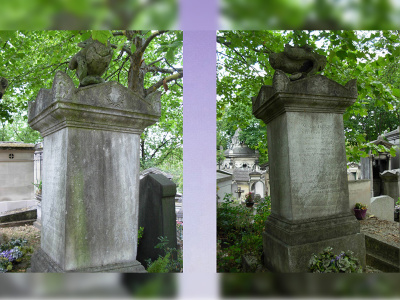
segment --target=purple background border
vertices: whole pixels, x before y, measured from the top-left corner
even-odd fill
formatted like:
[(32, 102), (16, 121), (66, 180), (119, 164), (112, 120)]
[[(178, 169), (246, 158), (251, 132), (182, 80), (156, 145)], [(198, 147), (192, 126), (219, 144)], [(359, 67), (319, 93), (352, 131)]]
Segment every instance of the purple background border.
[(180, 288), (181, 296), (189, 295), (199, 297), (216, 297), (218, 293), (218, 282), (216, 272), (216, 155), (216, 35), (218, 15), (217, 1), (213, 0), (196, 1), (180, 0), (180, 18), (179, 29), (183, 30), (183, 64), (184, 70), (183, 109), (183, 162), (184, 226), (183, 237), (184, 241), (183, 260), (183, 274)]

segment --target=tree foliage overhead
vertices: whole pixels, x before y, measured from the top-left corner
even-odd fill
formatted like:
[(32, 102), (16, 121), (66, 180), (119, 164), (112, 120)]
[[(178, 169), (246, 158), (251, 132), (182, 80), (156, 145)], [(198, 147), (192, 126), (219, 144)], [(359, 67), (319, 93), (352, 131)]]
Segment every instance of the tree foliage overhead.
[(218, 97), (217, 106), (217, 123), (219, 130), (217, 145), (226, 147), (226, 141), (230, 138), (237, 127), (243, 128), (242, 138), (251, 148), (259, 150), (262, 155), (261, 162), (268, 161), (267, 152), (265, 124), (252, 116), (252, 105), (251, 98), (257, 95), (262, 85), (271, 85), (274, 71), (270, 66), (268, 60), (269, 54), (283, 51), (285, 44), (310, 45), (319, 53), (327, 57), (327, 65), (322, 74), (344, 85), (351, 79), (357, 78), (358, 98), (355, 104), (348, 108), (344, 116), (347, 155), (349, 160), (357, 161), (370, 150), (383, 150), (368, 143), (376, 138), (385, 131), (394, 130), (399, 124), (400, 75), (398, 65), (398, 59), (400, 52), (400, 37), (398, 31), (305, 31), (295, 30), (293, 31), (219, 31), (217, 35), (217, 93)]
[[(137, 31), (133, 30), (113, 31), (94, 31), (0, 31), (0, 59), (2, 66), (0, 75), (8, 79), (9, 85), (5, 94), (0, 102), (0, 120), (3, 130), (2, 139), (22, 140), (22, 134), (10, 136), (13, 131), (11, 126), (14, 120), (26, 124), (28, 101), (34, 101), (41, 88), (50, 89), (57, 69), (67, 73), (74, 81), (75, 85), (79, 85), (75, 72), (68, 69), (68, 64), (71, 59), (80, 49), (76, 44), (91, 37), (103, 43), (110, 42), (113, 49), (113, 57), (109, 67), (103, 77), (108, 81), (116, 81), (144, 96), (157, 90), (163, 91), (161, 100), (162, 108), (160, 121), (154, 125), (146, 129), (142, 135), (141, 146), (141, 158), (142, 168), (146, 165), (162, 165), (166, 159), (182, 161), (182, 79), (183, 75), (182, 60), (182, 31)], [(27, 134), (31, 138), (28, 142), (36, 142), (31, 134)]]

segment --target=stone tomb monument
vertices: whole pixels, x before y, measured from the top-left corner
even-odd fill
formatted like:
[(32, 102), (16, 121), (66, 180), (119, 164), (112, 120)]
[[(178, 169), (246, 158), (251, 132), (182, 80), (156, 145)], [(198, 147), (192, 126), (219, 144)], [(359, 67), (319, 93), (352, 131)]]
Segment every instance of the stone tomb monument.
[(64, 72), (57, 72), (51, 90), (41, 89), (35, 102), (29, 103), (29, 123), (32, 128), (41, 132), (45, 142), (43, 168), (42, 213), (42, 226), (41, 247), (32, 258), (32, 272), (145, 272), (144, 268), (136, 259), (137, 249), (139, 190), (139, 162), (140, 134), (144, 129), (158, 121), (161, 109), (159, 92), (152, 93), (144, 99), (129, 89), (116, 82), (102, 83), (79, 88), (75, 88), (72, 80)]
[(139, 226), (144, 228), (143, 236), (138, 246), (137, 260), (144, 264), (149, 257), (154, 262), (159, 256), (164, 254), (160, 248), (154, 248), (160, 242), (158, 237), (167, 237), (169, 242), (166, 246), (177, 249), (176, 222), (175, 206), (176, 184), (162, 174), (148, 174), (140, 179), (139, 222)]
[[(270, 166), (270, 180), (272, 211), (266, 222), (266, 228), (263, 234), (264, 262), (267, 268), (276, 272), (307, 272), (309, 261), (313, 253), (318, 253), (330, 245), (338, 255), (342, 250), (352, 250), (365, 267), (365, 254), (364, 235), (360, 233), (359, 224), (348, 208), (349, 198), (347, 178), (343, 115), (344, 111), (356, 101), (357, 89), (355, 80), (349, 81), (345, 87), (321, 75), (309, 76), (303, 66), (308, 64), (311, 70), (315, 71), (314, 62), (324, 66), (324, 60), (318, 57), (314, 61), (300, 60), (298, 72), (292, 69), (290, 79), (280, 68), (275, 71), (272, 86), (263, 86), (257, 97), (253, 99), (253, 114), (267, 124), (267, 131)], [(300, 72), (301, 76), (295, 75)]]

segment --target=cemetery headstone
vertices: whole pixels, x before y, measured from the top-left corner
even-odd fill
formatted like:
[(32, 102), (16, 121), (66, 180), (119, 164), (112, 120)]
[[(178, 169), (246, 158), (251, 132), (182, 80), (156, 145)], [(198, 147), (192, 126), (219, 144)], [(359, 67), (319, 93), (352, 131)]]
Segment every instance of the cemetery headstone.
[(41, 89), (35, 101), (29, 104), (28, 122), (32, 128), (39, 131), (44, 138), (43, 161), (42, 220), (41, 243), (40, 249), (33, 255), (31, 263), (33, 272), (145, 272), (144, 267), (136, 260), (137, 248), (139, 196), (139, 168), (140, 134), (144, 129), (158, 121), (161, 107), (159, 92), (152, 93), (145, 98), (116, 82), (102, 83), (79, 88), (75, 88), (73, 81), (64, 72), (56, 72), (51, 90)]
[[(349, 197), (347, 178), (343, 114), (347, 108), (355, 102), (357, 97), (357, 88), (355, 80), (351, 80), (344, 86), (322, 75), (288, 77), (281, 69), (276, 69), (272, 86), (263, 86), (257, 97), (253, 99), (253, 114), (267, 124), (268, 149), (270, 166), (270, 186), (272, 211), (266, 222), (265, 231), (263, 235), (264, 263), (269, 270), (279, 272), (307, 272), (309, 261), (313, 253), (317, 254), (330, 245), (338, 255), (341, 251), (352, 250), (365, 267), (365, 254), (364, 237), (357, 221), (348, 209)], [(321, 70), (323, 59), (318, 58), (299, 61), (309, 66), (310, 71)], [(293, 70), (292, 75), (305, 72), (300, 68)]]
[(394, 199), (388, 196), (384, 195), (380, 196), (371, 198), (369, 209), (369, 213), (372, 214), (378, 218), (383, 220), (392, 221), (394, 220)]
[(383, 191), (382, 195), (387, 195), (393, 198), (394, 199), (399, 199), (400, 195), (400, 169), (391, 169), (393, 170), (388, 170), (384, 171), (381, 173), (379, 175), (382, 181)]
[(176, 225), (175, 202), (176, 188), (176, 184), (166, 177), (160, 174), (149, 174), (140, 180), (139, 197), (139, 226), (144, 228), (143, 236), (140, 241), (138, 247), (137, 260), (143, 264), (148, 259), (155, 261), (159, 256), (164, 254), (161, 249), (154, 247), (160, 242), (159, 237), (166, 237), (170, 243), (166, 245), (170, 248), (177, 248)]

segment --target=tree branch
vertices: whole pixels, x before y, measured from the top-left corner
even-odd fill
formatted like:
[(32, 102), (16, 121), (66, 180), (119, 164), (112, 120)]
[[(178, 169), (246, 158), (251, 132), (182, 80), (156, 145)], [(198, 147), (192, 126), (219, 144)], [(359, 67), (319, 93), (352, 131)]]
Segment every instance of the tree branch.
[(156, 60), (152, 62), (151, 61), (148, 65), (147, 63), (147, 66), (150, 66), (164, 59), (165, 58), (160, 58)]
[[(131, 50), (125, 45), (124, 45), (121, 50), (122, 51), (126, 52), (130, 57), (132, 54)], [(111, 44), (111, 46), (113, 49), (117, 49), (118, 47), (117, 45), (113, 44)]]
[(164, 81), (164, 79), (166, 83), (183, 77), (183, 72), (179, 73), (176, 73), (174, 74), (161, 79), (157, 82), (148, 88), (146, 90), (146, 94), (153, 92), (163, 85)]
[(181, 68), (177, 68), (173, 70), (161, 68), (154, 66), (149, 66), (148, 64), (145, 68), (146, 72), (153, 72), (166, 73), (173, 74), (175, 72), (181, 72), (184, 70)]
[(113, 76), (114, 74), (118, 72), (118, 82), (119, 80), (119, 75), (121, 71), (124, 66), (125, 63), (129, 60), (129, 56), (127, 57), (126, 57), (121, 66), (115, 71), (111, 74), (105, 78), (107, 80)]
[(166, 144), (169, 140), (166, 139), (168, 135), (168, 133), (166, 133), (163, 139), (163, 140), (159, 146), (155, 149), (150, 157), (150, 160), (153, 159), (153, 158), (155, 155), (160, 149), (161, 148)]
[(168, 32), (167, 30), (165, 31), (157, 31), (155, 32), (147, 38), (140, 48), (139, 52), (144, 52), (145, 50), (153, 39), (156, 37), (165, 33)]

